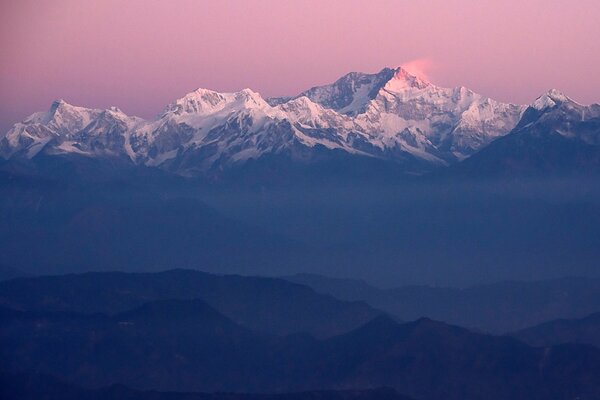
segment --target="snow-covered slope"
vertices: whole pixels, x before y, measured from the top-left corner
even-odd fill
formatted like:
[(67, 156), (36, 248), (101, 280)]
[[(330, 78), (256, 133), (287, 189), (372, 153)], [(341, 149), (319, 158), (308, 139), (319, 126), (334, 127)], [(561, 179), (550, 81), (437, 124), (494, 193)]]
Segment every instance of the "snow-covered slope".
[(523, 113), (523, 117), (514, 130), (513, 135), (528, 135), (534, 137), (545, 137), (552, 135), (563, 137), (572, 141), (594, 146), (600, 145), (600, 104), (585, 105), (579, 104), (556, 89), (552, 89), (540, 97)]
[(387, 68), (376, 74), (370, 75), (352, 72), (330, 85), (313, 88), (301, 94), (322, 105), (343, 114), (354, 116), (362, 131), (369, 132), (378, 146), (385, 148), (397, 148), (419, 157), (443, 164), (467, 157), (492, 140), (509, 132), (517, 123), (525, 107), (517, 105), (501, 103), (477, 94), (464, 87), (452, 88), (441, 88), (410, 74), (402, 68), (392, 69)]
[(579, 104), (557, 90), (551, 90), (538, 98), (525, 111), (516, 127), (507, 135), (495, 141), (453, 169), (473, 175), (527, 175), (551, 172), (568, 173), (596, 173), (600, 168), (600, 105), (594, 104), (588, 106)]
[(347, 153), (390, 160), (405, 163), (410, 160), (420, 167), (446, 165), (469, 156), (496, 138), (507, 134), (517, 123), (525, 107), (497, 102), (464, 88), (442, 88), (411, 75), (401, 68), (386, 68), (376, 74), (350, 73), (330, 85), (315, 87), (291, 98), (265, 99), (248, 88), (236, 93), (220, 93), (204, 89), (198, 89), (173, 102), (155, 120), (146, 120), (126, 115), (118, 109), (96, 110), (73, 106), (63, 101), (55, 102), (47, 113), (36, 113), (16, 125), (0, 139), (0, 155), (4, 158), (32, 158), (41, 153), (48, 155), (71, 153), (97, 157), (121, 157), (137, 164), (162, 167), (184, 175), (192, 175), (225, 169), (268, 154), (284, 155), (292, 159), (310, 162), (312, 149), (339, 150)]

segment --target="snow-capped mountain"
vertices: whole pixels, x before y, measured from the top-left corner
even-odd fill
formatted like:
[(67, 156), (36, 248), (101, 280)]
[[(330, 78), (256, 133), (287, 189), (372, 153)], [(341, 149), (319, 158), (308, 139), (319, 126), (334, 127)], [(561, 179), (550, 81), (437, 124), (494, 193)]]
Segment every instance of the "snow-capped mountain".
[(377, 74), (371, 75), (351, 72), (331, 85), (313, 88), (301, 94), (322, 105), (343, 114), (352, 116), (364, 132), (369, 132), (373, 142), (381, 148), (397, 148), (429, 161), (444, 164), (465, 158), (492, 140), (509, 132), (517, 123), (525, 107), (511, 104), (504, 104), (477, 94), (464, 87), (452, 88), (441, 88), (410, 74), (402, 68), (392, 69), (386, 68)]
[(600, 145), (600, 104), (583, 105), (576, 102), (559, 91), (554, 89), (541, 96), (527, 109), (515, 130), (515, 134), (529, 135), (541, 137), (551, 135), (556, 135), (590, 145)]
[(4, 158), (32, 158), (39, 154), (50, 155), (75, 153), (92, 157), (121, 157), (137, 164), (160, 167), (184, 175), (195, 175), (232, 167), (267, 154), (283, 155), (297, 161), (310, 162), (313, 151), (337, 150), (350, 154), (389, 160), (404, 164), (413, 172), (453, 163), (469, 156), (515, 127), (526, 107), (501, 103), (477, 94), (465, 88), (441, 88), (410, 74), (402, 68), (386, 68), (376, 74), (350, 73), (330, 85), (311, 88), (295, 97), (265, 99), (248, 88), (236, 93), (220, 93), (204, 89), (198, 89), (173, 102), (153, 121), (128, 116), (116, 108), (98, 110), (72, 106), (63, 101), (55, 101), (48, 112), (37, 113), (18, 123), (0, 139), (0, 155)]
[(600, 105), (594, 104), (588, 106), (579, 104), (557, 90), (550, 90), (536, 100), (525, 110), (521, 119), (511, 133), (495, 141), (456, 167), (456, 169), (466, 171), (470, 174), (498, 175), (507, 174), (532, 174), (548, 172), (571, 173), (594, 173), (600, 169)]

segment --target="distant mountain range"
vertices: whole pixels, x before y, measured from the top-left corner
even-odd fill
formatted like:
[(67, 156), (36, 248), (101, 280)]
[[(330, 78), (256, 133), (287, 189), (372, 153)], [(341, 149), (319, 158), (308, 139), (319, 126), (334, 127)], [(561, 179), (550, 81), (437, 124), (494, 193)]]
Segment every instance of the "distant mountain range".
[[(501, 103), (473, 92), (465, 87), (441, 88), (410, 74), (402, 68), (386, 68), (375, 74), (349, 73), (332, 84), (312, 88), (294, 97), (265, 99), (248, 88), (236, 93), (220, 93), (205, 89), (198, 89), (173, 102), (153, 121), (125, 115), (119, 108), (100, 110), (73, 106), (62, 100), (54, 102), (48, 111), (33, 114), (0, 137), (0, 156), (8, 160), (27, 160), (45, 156), (84, 156), (158, 168), (186, 176), (213, 176), (243, 166), (250, 160), (282, 159), (295, 164), (305, 165), (347, 157), (391, 162), (404, 173), (419, 174), (459, 163), (486, 148), (485, 154), (467, 163), (465, 168), (477, 171), (493, 169), (493, 173), (506, 168), (518, 171), (530, 167), (597, 169), (600, 139), (600, 105), (582, 106), (555, 90), (548, 91), (529, 106)], [(550, 158), (543, 156), (546, 152), (556, 155)]]
[[(600, 279), (586, 278), (565, 278), (528, 282), (509, 281), (461, 288), (422, 286), (409, 286), (386, 289), (380, 289), (360, 280), (331, 278), (313, 274), (299, 274), (284, 278), (291, 281), (309, 286), (319, 293), (329, 294), (337, 298), (352, 301), (364, 301), (376, 308), (387, 312), (403, 320), (411, 320), (422, 317), (426, 317), (494, 334), (505, 334), (531, 327), (540, 323), (562, 318), (579, 318), (600, 310)], [(525, 330), (518, 337), (526, 338), (529, 331)], [(542, 342), (535, 340), (530, 343), (537, 344)], [(559, 344), (564, 342), (555, 341), (550, 344)], [(532, 328), (531, 335), (538, 331)], [(589, 340), (581, 342), (591, 344)], [(571, 342), (576, 340), (565, 340)]]
[(573, 319), (564, 318), (546, 322), (514, 333), (513, 336), (525, 342), (535, 346), (549, 346), (566, 343), (579, 343), (593, 345), (600, 348), (600, 313), (594, 313), (583, 318)]
[[(303, 286), (266, 278), (202, 276), (194, 272), (174, 271), (167, 274), (95, 274), (15, 279), (1, 282), (0, 333), (0, 356), (4, 373), (27, 373), (51, 375), (63, 381), (93, 389), (120, 383), (141, 390), (256, 393), (286, 393), (327, 390), (352, 390), (389, 387), (418, 400), (472, 400), (484, 398), (492, 400), (595, 399), (600, 395), (600, 349), (580, 344), (567, 344), (542, 348), (532, 347), (513, 338), (486, 335), (427, 319), (402, 324), (381, 313), (356, 327), (346, 326), (346, 331), (327, 338), (317, 339), (300, 327), (308, 318), (337, 319), (323, 301), (314, 302), (316, 294)], [(268, 326), (282, 318), (281, 310), (287, 311), (286, 318), (298, 323), (296, 333), (290, 335), (259, 332), (248, 327)], [(205, 282), (190, 285), (187, 299), (168, 299), (178, 291), (168, 293), (158, 289), (172, 286), (176, 275), (183, 286), (185, 280)], [(274, 300), (270, 305), (263, 304), (258, 312), (248, 312), (262, 297)], [(228, 307), (217, 304), (209, 292), (227, 298)], [(298, 290), (313, 294), (304, 298), (292, 294)], [(102, 310), (120, 310), (112, 314), (96, 312)], [(394, 392), (382, 391), (388, 397)], [(310, 310), (310, 315), (297, 310)]]
[(17, 279), (0, 282), (0, 305), (18, 310), (54, 313), (58, 312), (114, 315), (141, 306), (149, 301), (201, 299), (232, 320), (252, 330), (269, 334), (283, 335), (304, 332), (317, 337), (326, 337), (342, 333), (357, 327), (382, 313), (363, 303), (338, 300), (331, 296), (317, 293), (310, 288), (281, 279), (248, 277), (233, 275), (217, 275), (189, 270), (172, 270), (158, 273), (127, 273), (115, 272), (74, 274), (26, 279)]

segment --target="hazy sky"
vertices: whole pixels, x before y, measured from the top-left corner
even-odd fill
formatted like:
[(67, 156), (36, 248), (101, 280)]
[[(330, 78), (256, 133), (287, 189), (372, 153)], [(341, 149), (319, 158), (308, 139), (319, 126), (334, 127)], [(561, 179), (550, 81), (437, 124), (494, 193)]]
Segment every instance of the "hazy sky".
[(61, 0), (51, 1), (1, 0), (0, 8), (0, 126), (3, 130), (34, 111), (48, 109), (53, 99), (62, 98), (74, 104), (95, 107), (118, 106), (127, 113), (147, 117), (155, 115), (169, 102), (198, 87), (224, 91), (234, 91), (249, 87), (266, 96), (294, 94), (312, 86), (331, 82), (349, 71), (375, 72), (386, 66), (395, 66), (410, 62), (424, 67), (431, 81), (442, 86), (463, 85), (483, 94), (505, 101), (528, 103), (550, 88), (558, 88), (576, 100), (585, 103), (600, 102), (600, 0), (518, 0), (362, 1), (304, 0), (243, 1)]

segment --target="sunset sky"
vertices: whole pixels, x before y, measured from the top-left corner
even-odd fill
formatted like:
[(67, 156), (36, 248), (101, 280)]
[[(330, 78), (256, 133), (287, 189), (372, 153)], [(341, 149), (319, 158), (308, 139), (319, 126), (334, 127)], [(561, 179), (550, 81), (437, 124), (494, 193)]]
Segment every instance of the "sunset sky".
[(118, 106), (129, 114), (152, 117), (171, 101), (198, 87), (224, 91), (234, 91), (249, 87), (265, 96), (295, 94), (312, 86), (331, 82), (349, 71), (375, 72), (385, 67), (406, 64), (422, 70), (432, 82), (442, 86), (466, 86), (480, 93), (504, 101), (528, 103), (550, 88), (557, 88), (581, 103), (600, 102), (600, 0), (406, 1), (275, 1), (164, 1), (134, 0), (87, 1), (69, 0), (45, 1), (13, 0), (0, 3), (0, 126), (3, 130), (35, 111), (48, 109), (53, 99), (62, 98), (74, 104), (92, 107)]

